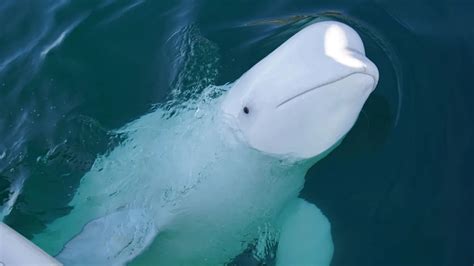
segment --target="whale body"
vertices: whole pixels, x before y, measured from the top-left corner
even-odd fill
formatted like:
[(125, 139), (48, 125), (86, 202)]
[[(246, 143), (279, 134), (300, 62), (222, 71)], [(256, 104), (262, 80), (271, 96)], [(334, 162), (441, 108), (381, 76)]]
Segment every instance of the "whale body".
[(231, 85), (208, 87), (199, 97), (171, 110), (158, 108), (123, 127), (117, 132), (127, 137), (122, 143), (109, 153), (97, 158), (89, 172), (85, 175), (70, 205), (74, 207), (71, 213), (54, 221), (45, 231), (35, 236), (33, 241), (66, 265), (86, 264), (109, 265), (133, 264), (140, 265), (221, 265), (229, 262), (250, 246), (254, 247), (256, 257), (261, 258), (272, 251), (271, 246), (277, 243), (276, 260), (278, 265), (328, 265), (332, 256), (332, 243), (329, 222), (315, 206), (299, 198), (307, 170), (336, 147), (354, 124), (364, 103), (379, 81), (377, 67), (366, 58), (362, 41), (356, 32), (348, 26), (338, 22), (328, 21), (315, 23), (303, 29), (258, 63)]

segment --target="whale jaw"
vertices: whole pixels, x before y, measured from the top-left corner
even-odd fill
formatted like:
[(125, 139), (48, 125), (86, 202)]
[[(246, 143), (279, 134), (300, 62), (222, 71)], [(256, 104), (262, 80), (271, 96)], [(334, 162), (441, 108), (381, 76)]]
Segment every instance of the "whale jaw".
[(222, 104), (222, 110), (241, 137), (251, 147), (266, 153), (289, 156), (302, 159), (315, 157), (332, 147), (344, 137), (355, 123), (366, 100), (377, 84), (379, 76), (377, 68), (366, 56), (362, 41), (357, 33), (347, 25), (332, 21), (314, 23), (303, 29), (254, 66), (235, 82)]

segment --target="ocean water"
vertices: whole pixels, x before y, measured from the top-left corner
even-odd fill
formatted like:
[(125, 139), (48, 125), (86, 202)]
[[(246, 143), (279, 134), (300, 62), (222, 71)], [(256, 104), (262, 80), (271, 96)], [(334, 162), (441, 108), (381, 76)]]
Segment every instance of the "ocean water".
[(222, 85), (233, 81), (253, 65), (304, 26), (316, 20), (334, 19), (349, 24), (359, 32), (365, 44), (368, 57), (379, 67), (380, 83), (367, 102), (355, 127), (337, 149), (308, 172), (302, 197), (320, 207), (331, 222), (335, 249), (333, 265), (472, 265), (474, 261), (474, 176), (472, 167), (474, 147), (474, 78), (474, 3), (467, 1), (353, 1), (291, 1), (287, 0), (231, 1), (136, 1), (105, 0), (101, 1), (51, 1), (5, 0), (0, 2), (0, 218), (27, 237), (41, 232), (48, 224), (70, 212), (69, 204), (81, 179), (97, 157), (110, 151), (124, 139), (113, 131), (147, 113), (157, 104), (173, 99), (184, 101), (198, 94), (209, 85)]

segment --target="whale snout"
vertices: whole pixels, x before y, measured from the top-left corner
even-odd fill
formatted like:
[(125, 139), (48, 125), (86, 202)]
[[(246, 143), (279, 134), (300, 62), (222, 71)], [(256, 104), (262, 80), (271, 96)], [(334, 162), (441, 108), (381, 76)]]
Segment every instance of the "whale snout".
[[(308, 48), (304, 53), (306, 57), (305, 61), (301, 60), (301, 64), (306, 66), (306, 69), (314, 71), (312, 77), (306, 76), (309, 85), (297, 87), (282, 93), (284, 98), (276, 105), (278, 107), (294, 99), (312, 91), (326, 86), (333, 85), (349, 77), (360, 79), (357, 85), (351, 87), (357, 86), (360, 90), (372, 92), (375, 88), (378, 82), (379, 74), (377, 67), (365, 55), (364, 47), (358, 34), (351, 28), (344, 24), (336, 22), (322, 22), (308, 27), (301, 31), (301, 35), (306, 35), (308, 42), (304, 48)], [(315, 38), (321, 38), (319, 45), (322, 45), (319, 50), (311, 47), (311, 41)], [(313, 66), (313, 62), (318, 62), (320, 66)]]
[(328, 24), (324, 32), (324, 54), (338, 63), (348, 68), (348, 70), (352, 72), (363, 73), (373, 77), (375, 81), (375, 85), (378, 81), (379, 75), (377, 67), (365, 56), (365, 50), (362, 41), (357, 33), (350, 27), (344, 24), (336, 22), (328, 23)]
[(378, 83), (379, 73), (375, 64), (366, 57), (363, 42), (355, 30), (340, 22), (329, 21), (312, 24), (300, 31), (244, 74), (234, 85), (227, 95), (222, 107), (224, 113), (234, 118), (247, 144), (254, 148), (267, 153), (305, 158), (309, 158), (322, 154), (340, 141), (354, 124), (365, 102)]
[[(353, 89), (357, 89), (366, 94), (370, 94), (375, 88), (377, 84), (378, 80), (378, 73), (377, 68), (373, 68), (366, 71), (364, 68), (364, 71), (356, 71), (341, 77), (338, 77), (332, 80), (315, 85), (315, 87), (302, 91), (294, 95), (292, 95), (282, 101), (278, 103), (276, 107), (279, 108), (285, 104), (300, 97), (317, 90), (321, 90), (327, 87), (339, 87), (346, 82), (342, 82), (347, 79), (353, 81), (352, 85), (346, 90)], [(364, 101), (366, 99), (360, 99)]]

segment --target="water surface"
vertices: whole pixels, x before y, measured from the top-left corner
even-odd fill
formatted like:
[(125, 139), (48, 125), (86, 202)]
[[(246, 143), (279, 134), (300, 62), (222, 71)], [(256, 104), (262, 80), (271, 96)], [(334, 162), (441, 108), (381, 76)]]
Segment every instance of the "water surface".
[(333, 19), (347, 23), (356, 29), (364, 40), (368, 57), (380, 68), (380, 83), (366, 104), (358, 122), (339, 148), (309, 171), (302, 196), (320, 207), (331, 221), (335, 250), (333, 265), (471, 265), (474, 261), (474, 230), (472, 154), (474, 150), (474, 96), (472, 72), (474, 68), (474, 30), (473, 26), (474, 4), (468, 1), (342, 1), (291, 1), (287, 0), (231, 1), (113, 1), (51, 1), (5, 0), (0, 3), (0, 151), (0, 189), (1, 213), (5, 222), (28, 237), (43, 230), (47, 224), (70, 211), (68, 204), (81, 178), (90, 168), (97, 155), (110, 151), (122, 139), (110, 132), (150, 111), (154, 104), (164, 102), (172, 95), (184, 100), (211, 84), (223, 84), (231, 82), (297, 31), (314, 20)]

